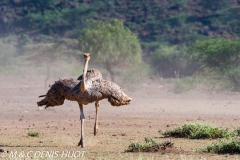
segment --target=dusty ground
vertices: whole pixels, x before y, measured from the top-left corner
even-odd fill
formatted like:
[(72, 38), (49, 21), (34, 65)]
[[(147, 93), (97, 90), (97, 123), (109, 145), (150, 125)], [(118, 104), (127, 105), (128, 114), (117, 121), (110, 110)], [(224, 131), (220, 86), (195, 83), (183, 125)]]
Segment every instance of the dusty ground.
[[(10, 152), (5, 155), (0, 154), (0, 158), (12, 156), (11, 153), (16, 153), (15, 159), (29, 159), (35, 156), (35, 159), (41, 159), (40, 153), (45, 154), (44, 151), (55, 152), (55, 158), (41, 158), (44, 159), (60, 159), (65, 156), (71, 159), (77, 159), (80, 153), (84, 155), (82, 159), (240, 159), (240, 155), (222, 155), (202, 153), (196, 151), (199, 147), (203, 147), (215, 141), (213, 140), (194, 140), (171, 138), (164, 138), (157, 132), (160, 130), (164, 131), (168, 129), (174, 128), (185, 123), (198, 122), (219, 126), (225, 128), (234, 129), (240, 127), (240, 94), (210, 94), (206, 92), (198, 91), (182, 94), (175, 94), (168, 91), (168, 88), (163, 88), (155, 82), (145, 83), (142, 89), (136, 92), (132, 92), (125, 89), (125, 92), (133, 98), (131, 105), (119, 107), (113, 107), (105, 100), (101, 102), (99, 114), (99, 131), (96, 137), (93, 136), (93, 131), (95, 110), (94, 104), (90, 104), (84, 107), (85, 117), (85, 137), (86, 147), (83, 149), (76, 146), (79, 140), (80, 131), (79, 110), (77, 103), (66, 101), (65, 105), (40, 111), (35, 103), (39, 100), (38, 96), (46, 93), (44, 86), (44, 77), (11, 77), (1, 76), (0, 81), (0, 148)], [(157, 141), (162, 142), (166, 140), (171, 140), (176, 148), (177, 152), (173, 151), (169, 153), (123, 153), (132, 142), (138, 141), (143, 142), (144, 137), (156, 137)], [(40, 137), (27, 137), (28, 129), (40, 132)], [(54, 78), (49, 80), (49, 84), (53, 84)]]

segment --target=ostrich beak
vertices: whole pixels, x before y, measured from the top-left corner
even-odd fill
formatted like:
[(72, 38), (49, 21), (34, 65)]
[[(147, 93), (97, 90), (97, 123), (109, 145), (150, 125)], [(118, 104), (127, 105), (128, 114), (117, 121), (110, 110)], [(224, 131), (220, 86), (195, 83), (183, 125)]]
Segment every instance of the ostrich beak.
[(128, 97), (126, 97), (125, 101), (124, 99), (125, 104), (130, 104), (130, 103), (132, 100), (132, 98)]

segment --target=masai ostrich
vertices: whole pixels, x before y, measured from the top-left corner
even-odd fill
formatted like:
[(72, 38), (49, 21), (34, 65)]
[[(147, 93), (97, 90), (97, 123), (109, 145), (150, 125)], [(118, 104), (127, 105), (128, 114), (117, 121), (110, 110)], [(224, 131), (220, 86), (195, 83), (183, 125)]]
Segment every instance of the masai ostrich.
[(90, 54), (85, 52), (84, 56), (85, 62), (84, 66), (83, 73), (77, 80), (73, 79), (60, 79), (54, 83), (48, 91), (46, 95), (38, 96), (41, 97), (46, 97), (37, 103), (39, 107), (45, 105), (45, 108), (57, 106), (63, 104), (65, 99), (73, 101), (77, 101), (80, 109), (81, 131), (81, 136), (79, 141), (78, 146), (84, 147), (84, 120), (85, 118), (83, 110), (83, 105), (87, 105), (89, 103), (95, 102), (96, 113), (95, 120), (94, 131), (94, 135), (96, 135), (98, 128), (98, 108), (101, 100), (107, 98), (109, 102), (110, 102), (112, 106), (118, 106), (125, 105), (129, 104), (132, 99), (126, 95), (118, 85), (112, 82), (102, 79), (102, 74), (98, 70), (94, 69), (87, 70), (88, 66), (88, 62), (90, 59)]

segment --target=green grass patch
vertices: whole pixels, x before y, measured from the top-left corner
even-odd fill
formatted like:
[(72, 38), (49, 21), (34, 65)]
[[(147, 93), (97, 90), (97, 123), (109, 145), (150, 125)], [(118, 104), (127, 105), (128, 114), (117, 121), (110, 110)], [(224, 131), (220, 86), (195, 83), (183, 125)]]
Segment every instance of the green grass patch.
[(216, 153), (221, 154), (240, 154), (240, 139), (238, 138), (233, 138), (229, 139), (225, 140), (227, 139), (220, 140), (218, 143), (214, 143), (210, 145), (203, 149), (201, 150), (204, 152)]
[(124, 151), (127, 152), (156, 152), (160, 150), (165, 150), (168, 146), (169, 148), (173, 147), (173, 145), (174, 143), (167, 141), (168, 142), (158, 143), (152, 138), (145, 138), (145, 142), (144, 143), (136, 142), (133, 143), (129, 145), (127, 150)]
[(29, 130), (27, 134), (28, 136), (33, 137), (39, 137), (40, 133), (38, 132), (33, 131)]
[(165, 137), (177, 137), (181, 138), (198, 139), (209, 139), (224, 138), (233, 137), (237, 135), (235, 131), (230, 131), (226, 129), (222, 129), (218, 127), (213, 127), (209, 125), (202, 124), (196, 123), (192, 123), (190, 124), (185, 124), (181, 127), (178, 127), (172, 130), (164, 131), (166, 132), (162, 133)]
[(240, 136), (240, 128), (237, 128), (236, 131), (237, 132), (237, 136)]

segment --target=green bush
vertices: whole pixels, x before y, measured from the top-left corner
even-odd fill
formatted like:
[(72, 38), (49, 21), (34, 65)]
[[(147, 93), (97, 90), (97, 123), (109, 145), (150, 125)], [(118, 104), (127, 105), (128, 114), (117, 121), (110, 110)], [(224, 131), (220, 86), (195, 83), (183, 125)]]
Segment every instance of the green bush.
[[(86, 24), (87, 19), (96, 18), (98, 14), (96, 11), (96, 9), (94, 7), (88, 6), (84, 4), (76, 8), (66, 9), (65, 9), (61, 12), (63, 13), (62, 17), (64, 22), (68, 29), (69, 28), (73, 28), (79, 30), (79, 28), (84, 28)], [(101, 4), (97, 5), (100, 6)], [(98, 3), (103, 3), (101, 2), (100, 2)]]
[[(229, 27), (233, 29), (229, 31), (227, 31), (231, 34), (235, 34), (239, 35), (240, 31), (240, 26), (239, 28), (240, 23), (238, 19), (240, 15), (240, 7), (238, 6), (231, 6), (231, 7), (220, 10), (217, 10), (214, 16), (213, 15), (210, 19), (212, 22), (212, 26), (215, 26), (216, 28), (220, 28), (225, 30), (229, 28)], [(221, 26), (219, 25), (220, 23), (221, 25)]]
[(128, 69), (132, 67), (137, 66), (142, 63), (142, 54), (141, 56), (142, 50), (139, 41), (138, 37), (129, 29), (125, 27), (123, 21), (116, 19), (111, 19), (107, 23), (106, 21), (94, 20), (89, 20), (88, 26), (84, 31), (80, 37), (78, 46), (80, 51), (91, 53), (92, 63), (99, 63), (104, 66), (104, 68), (108, 71), (111, 76), (111, 80), (115, 82), (115, 75), (113, 72), (113, 68), (118, 68), (124, 66), (128, 66)]
[(163, 133), (162, 134), (166, 137), (176, 137), (183, 138), (185, 137), (191, 139), (208, 139), (225, 138), (232, 137), (236, 136), (236, 132), (227, 130), (225, 129), (221, 129), (217, 127), (213, 127), (209, 125), (194, 123), (190, 123), (192, 124), (185, 124), (181, 127), (176, 128), (172, 130), (169, 130)]
[(40, 133), (38, 132), (33, 131), (29, 130), (27, 134), (28, 136), (33, 137), (39, 137)]
[(175, 78), (175, 72), (179, 72), (179, 77), (186, 76), (192, 76), (198, 66), (195, 62), (192, 62), (192, 57), (187, 54), (187, 50), (186, 46), (180, 45), (171, 45), (161, 44), (157, 50), (151, 54), (151, 57), (150, 62), (153, 67), (157, 73), (161, 76), (165, 78)]
[(43, 16), (40, 12), (38, 13), (31, 13), (26, 16), (24, 20), (28, 26), (32, 28), (33, 29), (45, 29), (49, 27), (50, 29), (53, 24), (53, 23), (58, 24), (60, 24), (62, 20), (61, 18), (62, 16), (62, 12), (58, 11), (46, 11), (44, 15)]
[(216, 78), (226, 79), (230, 82), (231, 82), (233, 88), (232, 91), (240, 92), (240, 51), (239, 53), (240, 47), (240, 38), (237, 38), (233, 40), (221, 38), (217, 38), (219, 39), (211, 39), (203, 41), (198, 42), (193, 45), (189, 51), (196, 61), (201, 64), (203, 70), (211, 70), (211, 72), (217, 74)]
[(227, 139), (221, 140), (217, 143), (214, 143), (210, 145), (203, 149), (201, 150), (204, 152), (216, 153), (221, 154), (240, 154), (240, 139), (238, 138), (233, 138), (226, 140)]
[(185, 21), (187, 17), (188, 19), (189, 15), (188, 14), (182, 13), (180, 14), (178, 14), (169, 18), (167, 22), (168, 22), (171, 27), (176, 27), (181, 26)]
[(135, 142), (129, 145), (128, 149), (124, 152), (155, 152), (161, 149), (164, 150), (168, 147), (173, 147), (173, 143), (171, 142), (169, 142), (157, 143), (154, 139), (150, 138), (145, 138), (145, 142), (143, 144), (139, 142)]
[(240, 136), (240, 128), (237, 128), (236, 131), (238, 136)]

